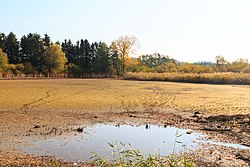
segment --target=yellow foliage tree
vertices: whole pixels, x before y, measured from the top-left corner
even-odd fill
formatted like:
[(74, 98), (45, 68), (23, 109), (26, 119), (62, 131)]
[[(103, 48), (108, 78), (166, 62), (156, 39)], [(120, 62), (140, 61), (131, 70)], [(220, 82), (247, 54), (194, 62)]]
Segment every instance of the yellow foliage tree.
[(63, 72), (65, 68), (65, 64), (67, 60), (65, 56), (65, 53), (63, 52), (58, 44), (50, 44), (46, 49), (46, 50), (44, 58), (44, 71), (47, 72), (48, 78), (50, 73), (58, 73)]
[(7, 55), (5, 54), (1, 48), (0, 49), (0, 72), (6, 72), (8, 69), (9, 64), (8, 61)]
[(126, 69), (127, 63), (129, 60), (129, 56), (135, 52), (137, 48), (137, 40), (136, 38), (132, 36), (133, 37), (126, 36), (122, 36), (112, 42), (112, 50), (118, 53), (118, 55), (120, 62), (120, 69), (122, 76), (124, 76)]

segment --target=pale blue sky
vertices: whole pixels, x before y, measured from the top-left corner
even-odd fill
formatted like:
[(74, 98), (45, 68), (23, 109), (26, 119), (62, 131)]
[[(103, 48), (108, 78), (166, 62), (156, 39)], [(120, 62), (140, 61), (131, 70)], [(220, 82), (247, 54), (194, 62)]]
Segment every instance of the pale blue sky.
[(139, 40), (140, 46), (137, 54), (158, 52), (169, 55), (178, 60), (191, 62), (204, 60), (209, 61), (214, 61), (215, 56), (222, 55), (228, 60), (234, 60), (238, 58), (247, 58), (250, 62), (250, 0), (0, 0), (1, 8), (1, 18), (0, 31), (8, 34), (11, 30), (16, 34), (19, 39), (24, 35), (30, 32), (34, 33), (36, 32), (42, 35), (48, 33), (51, 37), (53, 41), (62, 41), (70, 38), (74, 42), (82, 38), (87, 38), (90, 42), (103, 40), (109, 44), (115, 39), (121, 35), (135, 36)]

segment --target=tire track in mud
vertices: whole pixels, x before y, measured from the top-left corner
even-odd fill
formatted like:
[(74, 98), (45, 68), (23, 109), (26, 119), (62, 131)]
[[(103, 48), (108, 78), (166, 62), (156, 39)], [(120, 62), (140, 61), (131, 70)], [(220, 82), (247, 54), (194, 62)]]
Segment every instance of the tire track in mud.
[[(74, 93), (60, 97), (61, 98), (57, 98), (46, 101), (43, 101), (51, 97), (51, 95), (49, 93), (51, 92), (47, 93), (49, 94), (49, 96), (48, 98), (45, 98), (42, 100), (36, 102), (42, 102), (35, 105), (30, 105), (29, 109), (33, 109), (37, 107), (45, 105), (51, 103), (64, 99), (66, 99), (70, 97), (72, 97), (78, 95), (82, 93), (91, 92), (92, 90), (90, 89), (88, 90), (78, 90)], [(95, 90), (95, 91), (97, 90), (101, 90), (102, 92), (105, 88), (104, 87), (100, 87), (100, 88)], [(53, 90), (57, 90), (59, 89), (55, 89)], [(36, 103), (31, 103), (33, 104), (37, 103), (35, 102)]]
[(55, 90), (58, 90), (56, 89), (52, 89), (54, 90), (49, 90), (46, 92), (46, 96), (38, 99), (29, 103), (23, 104), (22, 107), (17, 110), (26, 110), (33, 107), (32, 106), (32, 105), (39, 102), (43, 101), (51, 97), (50, 93)]
[[(64, 99), (74, 96), (78, 95), (79, 94), (84, 93), (81, 91), (79, 92), (77, 92), (73, 94), (64, 96), (59, 98), (57, 98), (47, 101), (45, 101), (41, 103), (31, 106), (29, 109), (33, 109), (37, 107), (45, 105), (51, 103)], [(85, 90), (84, 92), (86, 92)]]
[(55, 90), (58, 90), (56, 89), (52, 89), (54, 90), (49, 90), (46, 92), (46, 96), (43, 97), (28, 103), (23, 104), (20, 108), (9, 110), (0, 111), (1, 114), (10, 112), (21, 111), (23, 110), (26, 111), (32, 107), (29, 107), (33, 104), (40, 102), (50, 97), (51, 96), (50, 93), (51, 92)]
[[(60, 90), (57, 88), (53, 89), (52, 89), (45, 92), (46, 95), (45, 96), (35, 100), (28, 103), (23, 104), (20, 108), (8, 110), (0, 110), (0, 114), (8, 113), (12, 112), (21, 111), (27, 112), (27, 110), (34, 109), (37, 107), (41, 106), (58, 101), (64, 99), (81, 94), (82, 93), (91, 92), (91, 88), (90, 90), (84, 90), (80, 89), (78, 90), (74, 93), (57, 98), (56, 98), (49, 100), (49, 99), (53, 97), (52, 92), (55, 91)], [(105, 88), (102, 87), (97, 90), (99, 90), (103, 91)], [(70, 85), (71, 87), (73, 86), (71, 85)]]

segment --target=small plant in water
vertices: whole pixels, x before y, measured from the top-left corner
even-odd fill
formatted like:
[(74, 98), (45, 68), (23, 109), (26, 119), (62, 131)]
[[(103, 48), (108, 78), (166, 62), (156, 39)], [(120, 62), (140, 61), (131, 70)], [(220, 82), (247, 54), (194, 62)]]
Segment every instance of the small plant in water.
[(89, 159), (93, 159), (93, 164), (99, 166), (115, 166), (128, 167), (132, 166), (137, 167), (163, 167), (164, 165), (163, 161), (162, 161), (160, 156), (151, 156), (153, 155), (143, 156), (141, 153), (139, 149), (132, 149), (132, 147), (129, 143), (128, 146), (124, 143), (116, 141), (114, 145), (113, 143), (108, 143), (108, 144), (111, 148), (112, 152), (111, 153), (108, 157), (102, 158), (93, 152), (93, 156)]
[[(168, 166), (171, 167), (182, 167), (180, 166), (187, 167), (191, 167), (194, 165), (190, 162), (188, 162), (187, 157), (185, 151), (185, 144), (184, 144), (177, 139), (179, 138), (184, 134), (179, 134), (177, 129), (175, 136), (175, 140), (172, 154), (169, 156), (168, 157)], [(176, 144), (178, 144), (179, 143), (180, 145), (181, 143), (184, 149), (184, 155), (179, 161), (178, 158), (176, 157), (175, 148)]]
[(141, 154), (140, 150), (138, 149), (133, 149), (131, 145), (131, 144), (126, 145), (125, 143), (119, 142), (116, 141), (113, 145), (113, 143), (108, 143), (108, 144), (111, 148), (112, 151), (110, 155), (104, 158), (103, 158), (99, 156), (95, 153), (94, 152), (92, 157), (91, 157), (93, 165), (105, 167), (109, 166), (120, 167), (163, 167), (167, 166), (172, 167), (192, 167), (192, 163), (188, 163), (186, 156), (184, 156), (183, 160), (179, 161), (175, 157), (173, 153), (172, 155), (165, 157), (161, 157), (159, 154), (153, 155), (150, 154), (145, 156)]

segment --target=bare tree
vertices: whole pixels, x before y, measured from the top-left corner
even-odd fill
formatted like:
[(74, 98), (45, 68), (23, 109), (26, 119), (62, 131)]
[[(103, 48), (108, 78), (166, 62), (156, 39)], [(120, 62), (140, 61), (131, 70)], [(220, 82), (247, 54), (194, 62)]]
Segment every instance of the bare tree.
[(222, 72), (222, 68), (227, 62), (223, 56), (219, 55), (218, 56), (217, 55), (215, 59), (216, 61), (216, 65), (218, 66), (219, 72)]

